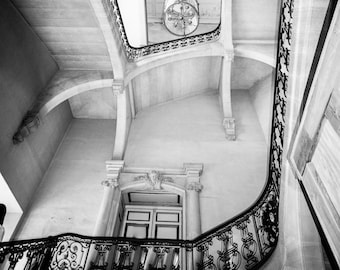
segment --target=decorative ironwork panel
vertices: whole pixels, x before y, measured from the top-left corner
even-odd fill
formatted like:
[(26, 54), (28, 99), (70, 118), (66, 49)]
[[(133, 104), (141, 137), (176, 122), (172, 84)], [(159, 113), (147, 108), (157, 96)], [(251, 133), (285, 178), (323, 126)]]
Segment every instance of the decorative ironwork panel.
[(238, 244), (233, 241), (233, 232), (230, 230), (227, 231), (222, 233), (217, 236), (217, 240), (221, 241), (221, 250), (217, 250), (218, 257), (217, 262), (217, 266), (219, 270), (225, 269), (232, 270), (239, 269), (239, 268), (241, 264), (241, 255), (238, 249)]
[(112, 9), (112, 13), (118, 30), (120, 34), (121, 43), (125, 51), (126, 56), (129, 61), (135, 61), (142, 57), (150, 55), (177, 49), (213, 41), (219, 39), (220, 33), (220, 25), (214, 30), (206, 33), (192, 36), (170, 41), (149, 45), (137, 48), (131, 46), (129, 43), (126, 32), (124, 26), (122, 17), (118, 5), (117, 0), (110, 0), (110, 6)]
[(84, 269), (86, 261), (90, 246), (91, 240), (83, 239), (77, 237), (69, 236), (65, 236), (58, 239), (58, 243), (54, 251), (50, 268), (51, 269), (60, 270), (58, 269), (69, 270), (79, 270)]
[[(274, 250), (278, 240), (279, 230), (278, 221), (279, 199), (279, 192), (281, 173), (284, 131), (285, 124), (284, 119), (286, 108), (292, 25), (293, 0), (282, 0), (281, 19), (280, 23), (276, 75), (273, 110), (272, 133), (270, 151), (268, 180), (263, 193), (256, 203), (245, 212), (191, 241), (179, 240), (140, 239), (124, 238), (104, 238), (86, 237), (70, 234), (37, 240), (0, 243), (0, 268), (5, 265), (7, 269), (16, 269), (19, 264), (24, 266), (23, 270), (43, 269), (58, 270), (56, 269), (79, 270), (84, 269), (88, 260), (92, 269), (105, 269), (111, 265), (110, 269), (144, 269), (149, 266), (151, 260), (151, 269), (162, 269), (170, 265), (172, 269), (180, 269), (179, 258), (181, 254), (191, 254), (195, 264), (202, 270), (214, 269), (219, 270), (253, 269), (257, 268), (267, 260)], [(128, 42), (116, 0), (112, 0), (113, 13), (122, 39), (122, 44), (130, 60), (135, 60), (143, 56), (214, 40), (219, 37), (219, 28), (210, 33), (139, 48), (132, 48)], [(94, 249), (93, 254), (89, 251)], [(154, 260), (150, 259), (152, 254)]]
[(111, 253), (113, 249), (113, 245), (112, 241), (94, 241), (93, 240), (92, 245), (94, 245), (94, 249), (96, 252), (95, 256), (94, 254), (94, 259), (90, 264), (90, 269), (92, 270), (107, 269), (107, 268), (109, 264), (109, 257), (110, 251)]

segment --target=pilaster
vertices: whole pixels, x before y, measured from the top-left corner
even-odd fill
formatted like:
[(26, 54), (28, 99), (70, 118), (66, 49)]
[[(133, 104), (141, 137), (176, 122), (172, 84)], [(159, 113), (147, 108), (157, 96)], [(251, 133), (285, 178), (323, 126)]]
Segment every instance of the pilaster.
[(203, 164), (199, 163), (185, 163), (184, 166), (187, 177), (186, 195), (187, 203), (186, 214), (191, 217), (187, 221), (187, 239), (192, 239), (201, 234), (201, 226), (200, 209), (199, 192), (203, 189), (203, 185), (200, 182), (200, 177), (203, 171)]
[(115, 196), (115, 192), (119, 192), (119, 179), (120, 173), (124, 166), (124, 161), (120, 160), (116, 161), (112, 160), (106, 162), (107, 177), (106, 180), (102, 181), (103, 189), (103, 195), (101, 204), (97, 218), (94, 231), (94, 236), (105, 236), (107, 231), (108, 226), (110, 226), (110, 223), (114, 223), (114, 221), (110, 221), (110, 217), (113, 210), (114, 212), (116, 208), (119, 201), (113, 199), (118, 196)]
[[(200, 177), (203, 171), (203, 164), (199, 163), (185, 163), (183, 167), (184, 167), (187, 178), (186, 193), (186, 213), (188, 217), (186, 226), (187, 228), (187, 239), (191, 240), (201, 234), (201, 228), (200, 205), (199, 192), (202, 192), (203, 186), (200, 182)], [(200, 255), (195, 249), (191, 251), (187, 251), (187, 258), (188, 264), (186, 268), (196, 270), (197, 268), (197, 264), (201, 259)]]

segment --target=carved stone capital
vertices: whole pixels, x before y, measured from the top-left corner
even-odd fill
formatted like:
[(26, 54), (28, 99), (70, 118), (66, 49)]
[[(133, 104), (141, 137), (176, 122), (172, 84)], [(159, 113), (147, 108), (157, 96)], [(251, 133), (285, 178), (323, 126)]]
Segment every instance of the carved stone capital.
[(124, 81), (122, 80), (114, 80), (112, 86), (112, 88), (114, 96), (118, 96), (118, 95), (123, 93), (124, 91)]
[(231, 141), (236, 140), (236, 134), (235, 119), (231, 117), (225, 117), (223, 121), (223, 125), (225, 129), (226, 138)]
[(186, 188), (189, 191), (193, 191), (191, 190), (198, 192), (199, 192), (203, 189), (203, 185), (198, 182), (192, 182), (188, 184)]
[(106, 180), (101, 183), (105, 186), (109, 186), (116, 187), (119, 185), (119, 179), (120, 173), (124, 167), (124, 161), (122, 160), (111, 160), (106, 162), (107, 180)]
[(102, 185), (106, 187), (118, 187), (119, 185), (118, 179), (116, 178), (109, 178), (101, 182)]

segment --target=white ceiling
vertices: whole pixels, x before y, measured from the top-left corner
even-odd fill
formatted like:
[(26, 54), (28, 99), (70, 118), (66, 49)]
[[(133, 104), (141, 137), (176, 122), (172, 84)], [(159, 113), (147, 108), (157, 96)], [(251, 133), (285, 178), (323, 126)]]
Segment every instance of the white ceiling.
[[(85, 69), (89, 70), (98, 69), (111, 69), (111, 62), (104, 38), (89, 0), (12, 0), (34, 30), (49, 49), (61, 69)], [(261, 41), (274, 43), (276, 39), (276, 31), (278, 23), (279, 0), (258, 0), (254, 1), (244, 0), (234, 0), (232, 4), (233, 15), (232, 28), (234, 41), (245, 41), (249, 43), (257, 43)], [(110, 89), (100, 89), (77, 95), (69, 100), (74, 117), (82, 118), (116, 119), (116, 104)], [(236, 57), (232, 66), (232, 89), (248, 89), (259, 80), (267, 76), (273, 70), (269, 66), (250, 59)], [(221, 0), (199, 0), (201, 21), (203, 23), (219, 20), (220, 6)], [(164, 0), (147, 0), (147, 11), (150, 19), (160, 20), (162, 13)], [(160, 36), (161, 31), (155, 27), (152, 31), (155, 37)], [(210, 77), (207, 75), (206, 80)]]

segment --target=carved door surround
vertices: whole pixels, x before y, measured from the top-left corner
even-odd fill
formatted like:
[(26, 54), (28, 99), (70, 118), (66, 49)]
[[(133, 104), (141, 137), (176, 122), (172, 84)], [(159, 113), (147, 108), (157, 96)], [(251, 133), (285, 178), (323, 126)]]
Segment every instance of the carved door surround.
[[(199, 192), (204, 188), (200, 181), (200, 177), (203, 171), (203, 164), (197, 163), (184, 163), (183, 168), (175, 169), (171, 168), (167, 169), (161, 168), (134, 168), (123, 165), (120, 169), (119, 173), (114, 182), (114, 187), (115, 191), (110, 199), (111, 206), (105, 209), (110, 209), (108, 214), (109, 216), (105, 236), (111, 236), (120, 231), (114, 228), (119, 225), (119, 221), (122, 210), (122, 204), (126, 204), (128, 195), (134, 193), (138, 195), (143, 194), (151, 194), (155, 198), (154, 202), (160, 202), (161, 205), (166, 205), (181, 206), (183, 210), (183, 238), (190, 239), (201, 233), (200, 207), (199, 204)], [(112, 173), (116, 167), (115, 163), (124, 164), (124, 161), (106, 161), (107, 173), (107, 179), (111, 179)], [(186, 221), (185, 217), (190, 213), (190, 218)]]

